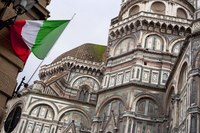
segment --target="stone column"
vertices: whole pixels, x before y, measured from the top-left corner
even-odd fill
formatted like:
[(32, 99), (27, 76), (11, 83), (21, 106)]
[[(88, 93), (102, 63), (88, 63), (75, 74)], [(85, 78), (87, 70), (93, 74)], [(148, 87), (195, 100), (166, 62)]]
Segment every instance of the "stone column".
[(90, 103), (91, 95), (91, 93), (89, 93), (88, 97), (87, 102)]
[(134, 126), (134, 119), (132, 119), (131, 124), (131, 128), (130, 133), (133, 133), (134, 129), (133, 130)]
[(190, 127), (190, 133), (197, 133), (197, 114), (191, 114), (191, 118)]
[(129, 125), (130, 120), (128, 116), (127, 118), (125, 131), (124, 133), (128, 133)]
[(177, 102), (179, 102), (177, 98), (174, 103), (174, 113), (175, 111), (174, 116), (174, 126), (172, 127), (177, 127), (179, 122), (179, 103)]

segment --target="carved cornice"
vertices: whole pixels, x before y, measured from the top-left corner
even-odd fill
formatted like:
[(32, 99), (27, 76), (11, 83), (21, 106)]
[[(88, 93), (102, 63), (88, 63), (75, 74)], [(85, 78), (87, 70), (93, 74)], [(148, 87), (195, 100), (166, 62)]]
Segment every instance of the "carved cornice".
[(92, 71), (92, 73), (102, 73), (103, 71), (104, 63), (90, 62), (92, 61), (83, 60), (68, 56), (68, 57), (63, 58), (62, 60), (55, 63), (54, 63), (47, 65), (42, 66), (39, 72), (39, 75), (41, 79), (45, 78), (47, 76), (51, 76), (64, 71), (64, 70), (81, 69), (88, 71)]
[(116, 23), (112, 23), (111, 27), (109, 28), (112, 30), (122, 26), (123, 25), (127, 24), (132, 22), (133, 23), (138, 20), (142, 21), (145, 20), (148, 22), (151, 22), (152, 21), (156, 23), (159, 22), (160, 24), (165, 23), (167, 25), (171, 24), (172, 25), (184, 26), (185, 28), (190, 26), (190, 25), (192, 21), (192, 20), (181, 18), (179, 18), (172, 16), (165, 15), (152, 13), (148, 12), (140, 12), (132, 16), (125, 19), (116, 21), (118, 19), (116, 18), (112, 19), (115, 20)]
[(104, 88), (99, 90), (98, 93), (98, 94), (107, 93), (107, 92), (119, 89), (123, 89), (126, 88), (127, 90), (127, 87), (132, 87), (132, 89), (134, 85), (135, 86), (145, 88), (152, 89), (157, 91), (164, 92), (166, 91), (166, 89), (164, 85), (155, 85), (147, 83), (134, 81), (130, 81), (130, 82), (120, 85), (111, 87)]
[(114, 57), (111, 57), (107, 59), (107, 68), (111, 67), (127, 62), (131, 61), (135, 59), (139, 59), (142, 58), (138, 55), (145, 55), (141, 57), (143, 58), (141, 59), (145, 59), (145, 56), (150, 57), (152, 57), (149, 59), (153, 59), (153, 56), (156, 55), (156, 60), (158, 60), (158, 62), (173, 65), (177, 57), (178, 56), (171, 54), (173, 53), (165, 52), (155, 51), (142, 48), (137, 48), (133, 50), (124, 54)]

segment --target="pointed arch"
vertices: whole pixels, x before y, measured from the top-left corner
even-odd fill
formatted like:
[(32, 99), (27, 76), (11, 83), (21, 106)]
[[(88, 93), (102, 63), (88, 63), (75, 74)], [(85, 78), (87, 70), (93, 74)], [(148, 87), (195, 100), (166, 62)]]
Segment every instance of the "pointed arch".
[(141, 21), (138, 20), (134, 23), (134, 27), (138, 27), (137, 28), (141, 26)]
[(180, 29), (181, 32), (185, 32), (186, 30), (184, 26), (181, 26)]
[(154, 25), (158, 28), (162, 27), (161, 26), (160, 22), (158, 22)]
[(154, 27), (155, 25), (155, 24), (152, 20), (149, 24), (149, 27)]
[(165, 29), (165, 31), (167, 27), (166, 23), (164, 23), (161, 25), (161, 29)]
[(190, 27), (189, 26), (186, 30), (186, 33), (191, 33), (192, 31)]

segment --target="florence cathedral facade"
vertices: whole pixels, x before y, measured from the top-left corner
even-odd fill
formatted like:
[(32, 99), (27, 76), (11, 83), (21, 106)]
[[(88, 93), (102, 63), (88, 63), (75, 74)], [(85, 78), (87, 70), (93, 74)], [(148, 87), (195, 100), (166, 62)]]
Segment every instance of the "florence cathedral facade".
[(7, 107), (8, 112), (18, 105), (22, 110), (21, 119), (13, 133), (199, 133), (200, 131), (200, 28), (200, 23), (198, 20), (198, 1), (180, 0), (122, 0), (121, 7), (118, 17), (112, 19), (108, 37), (108, 42), (107, 46), (87, 43), (64, 53), (58, 57), (50, 64), (42, 66), (39, 73), (40, 80), (34, 82), (34, 84), (24, 89), (21, 93), (21, 97), (16, 97), (8, 102)]

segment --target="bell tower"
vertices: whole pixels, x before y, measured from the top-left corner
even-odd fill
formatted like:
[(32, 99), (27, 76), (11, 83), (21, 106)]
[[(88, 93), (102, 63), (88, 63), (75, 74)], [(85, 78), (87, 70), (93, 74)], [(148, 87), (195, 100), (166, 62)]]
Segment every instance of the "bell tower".
[[(118, 16), (112, 19), (109, 34), (107, 54), (107, 61), (104, 73), (104, 78), (102, 84), (102, 88), (99, 92), (98, 102), (96, 108), (96, 116), (94, 116), (92, 133), (130, 133), (134, 132), (163, 133), (171, 129), (166, 126), (166, 119), (168, 119), (163, 108), (164, 101), (165, 85), (169, 76), (172, 71), (173, 66), (178, 56), (186, 35), (191, 34), (191, 29), (190, 25), (192, 22), (194, 9), (192, 5), (189, 1), (171, 0), (168, 1), (164, 0), (122, 0), (121, 9)], [(177, 123), (171, 123), (170, 127), (175, 127)]]

